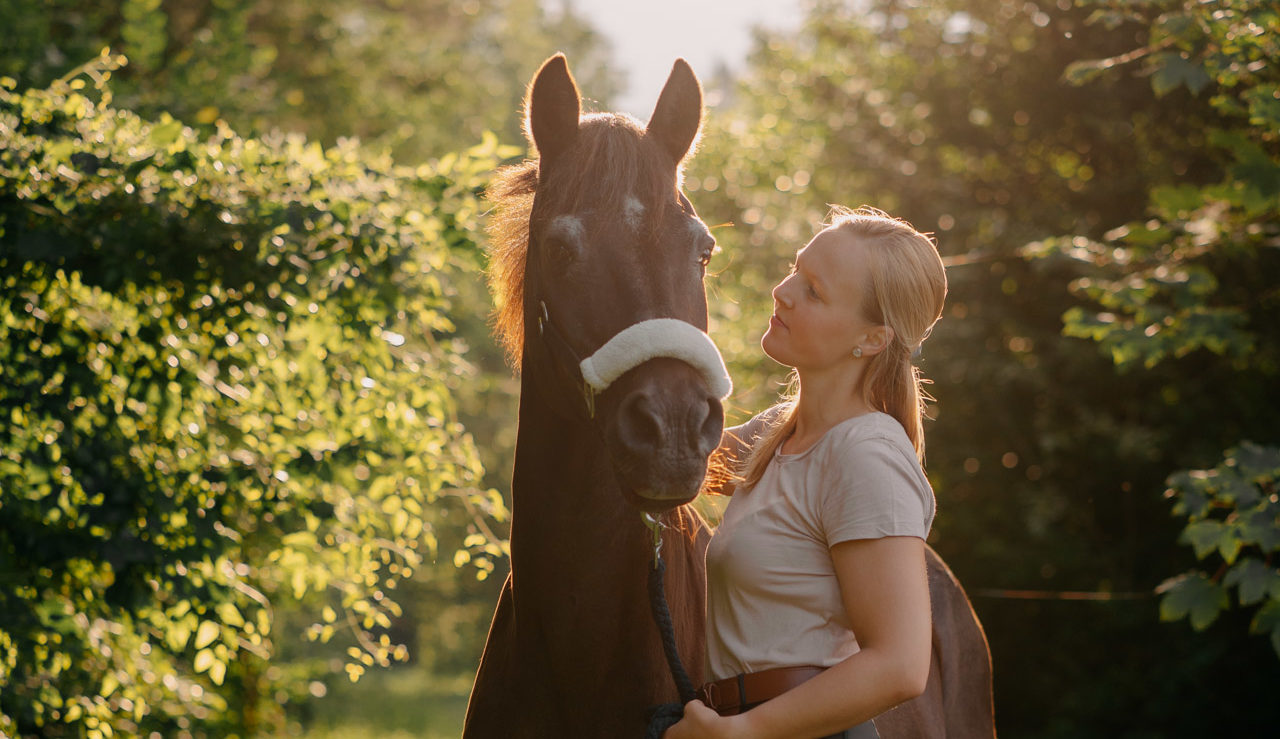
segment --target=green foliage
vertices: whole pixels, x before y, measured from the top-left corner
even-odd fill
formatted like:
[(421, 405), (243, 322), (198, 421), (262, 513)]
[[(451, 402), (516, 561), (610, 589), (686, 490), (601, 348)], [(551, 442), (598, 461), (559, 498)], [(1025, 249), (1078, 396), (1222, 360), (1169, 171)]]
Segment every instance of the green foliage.
[(1078, 237), (1031, 245), (1027, 254), (1060, 253), (1102, 269), (1072, 285), (1076, 292), (1101, 305), (1102, 312), (1075, 308), (1064, 316), (1067, 334), (1095, 340), (1122, 368), (1139, 362), (1150, 368), (1167, 357), (1180, 357), (1202, 348), (1242, 363), (1275, 363), (1274, 354), (1260, 350), (1249, 317), (1276, 304), (1275, 289), (1253, 294), (1222, 294), (1219, 275), (1268, 264), (1265, 253), (1280, 241), (1280, 108), (1275, 97), (1280, 81), (1275, 62), (1280, 56), (1280, 11), (1271, 3), (1244, 0), (1206, 6), (1150, 1), (1105, 7), (1150, 19), (1148, 45), (1127, 54), (1087, 64), (1106, 69), (1142, 59), (1156, 95), (1164, 95), (1181, 86), (1194, 95), (1213, 83), (1209, 105), (1222, 117), (1208, 139), (1224, 158), (1225, 178), (1214, 184), (1163, 185), (1150, 190), (1149, 218), (1109, 230), (1099, 242)]
[[(369, 667), (408, 656), (388, 634), (401, 609), (394, 588), (436, 557), (470, 560), (483, 574), (504, 554), (502, 542), (481, 535), (454, 542), (452, 517), (501, 523), (507, 515), (498, 493), (477, 488), (482, 472), (475, 444), (459, 422), (452, 394), (474, 374), (449, 315), (457, 282), (478, 268), (476, 221), (482, 176), (510, 153), (489, 136), (475, 149), (411, 170), (347, 143), (328, 149), (297, 136), (242, 138), (221, 122), (206, 137), (165, 114), (150, 121), (112, 106), (109, 83), (124, 61), (105, 53), (98, 60), (44, 88), (18, 92), (12, 79), (0, 85), (0, 429), (0, 732), (23, 735), (248, 734), (281, 730), (280, 697), (301, 694), (310, 677), (330, 670), (328, 659), (291, 664), (272, 660), (293, 635), (278, 628), (278, 613), (294, 608), (308, 614), (307, 637), (347, 653), (341, 668), (354, 681)], [(156, 6), (136, 2), (141, 19)]]
[(1264, 447), (1246, 442), (1227, 452), (1222, 463), (1209, 470), (1181, 471), (1169, 477), (1167, 496), (1175, 501), (1174, 513), (1189, 519), (1180, 541), (1192, 546), (1198, 560), (1219, 559), (1222, 564), (1212, 576), (1196, 571), (1173, 577), (1162, 584), (1161, 618), (1168, 621), (1189, 617), (1194, 629), (1205, 630), (1230, 604), (1228, 592), (1234, 588), (1240, 607), (1258, 607), (1250, 628), (1253, 633), (1269, 635), (1273, 649), (1280, 655), (1280, 620), (1275, 617), (1280, 610), (1280, 571), (1275, 560), (1280, 548), (1280, 447)]
[(486, 130), (498, 131), (503, 141), (519, 141), (519, 107), (531, 70), (557, 50), (568, 52), (593, 94), (605, 99), (618, 87), (604, 63), (605, 50), (598, 36), (571, 12), (551, 13), (537, 0), (194, 0), (185, 3), (150, 0), (0, 0), (0, 74), (15, 77), (23, 87), (43, 86), (64, 73), (71, 62), (90, 58), (106, 45), (132, 60), (113, 87), (120, 106), (153, 119), (166, 112), (187, 124), (211, 132), (220, 119), (242, 134), (264, 134), (273, 130), (296, 131), (327, 145), (353, 135), (372, 147), (391, 149), (398, 161), (417, 162), (474, 145)]
[[(1078, 236), (1031, 244), (1024, 253), (1033, 256), (1064, 255), (1085, 265), (1087, 274), (1074, 282), (1071, 289), (1089, 302), (1064, 312), (1064, 333), (1096, 342), (1121, 370), (1186, 358), (1201, 351), (1216, 355), (1238, 377), (1251, 375), (1272, 386), (1280, 373), (1280, 347), (1272, 318), (1280, 304), (1276, 247), (1280, 242), (1280, 66), (1280, 11), (1273, 3), (1244, 0), (1208, 5), (1152, 1), (1103, 4), (1099, 13), (1125, 13), (1144, 22), (1148, 33), (1146, 45), (1116, 57), (1085, 63), (1082, 68), (1102, 70), (1140, 61), (1156, 96), (1168, 96), (1183, 87), (1190, 96), (1203, 95), (1220, 118), (1207, 139), (1222, 161), (1222, 178), (1213, 183), (1165, 185), (1151, 188), (1147, 219), (1114, 228), (1097, 241)], [(1266, 601), (1251, 625), (1254, 633), (1269, 633), (1279, 655), (1280, 634), (1267, 625), (1278, 607), (1270, 588), (1278, 581), (1271, 558), (1280, 535), (1280, 520), (1273, 505), (1275, 448), (1241, 444), (1214, 471), (1180, 472), (1168, 478), (1176, 514), (1188, 518), (1181, 539), (1202, 560), (1216, 552), (1224, 564), (1212, 577), (1196, 570), (1165, 582), (1160, 616), (1167, 621), (1189, 617), (1193, 628), (1204, 630), (1229, 604), (1226, 590), (1235, 585), (1242, 607)]]

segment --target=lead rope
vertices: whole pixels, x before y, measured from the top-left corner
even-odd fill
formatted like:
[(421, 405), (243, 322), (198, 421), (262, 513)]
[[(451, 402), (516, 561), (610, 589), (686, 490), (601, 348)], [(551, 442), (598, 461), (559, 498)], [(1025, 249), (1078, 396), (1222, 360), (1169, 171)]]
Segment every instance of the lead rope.
[(650, 709), (650, 719), (645, 739), (661, 739), (663, 733), (683, 717), (683, 705), (693, 700), (696, 696), (694, 688), (680, 658), (668, 605), (665, 597), (664, 582), (665, 564), (661, 557), (663, 523), (654, 514), (642, 513), (642, 519), (653, 535), (653, 566), (650, 570), (648, 580), (651, 611), (661, 639), (666, 660), (679, 694), (680, 702), (661, 704)]

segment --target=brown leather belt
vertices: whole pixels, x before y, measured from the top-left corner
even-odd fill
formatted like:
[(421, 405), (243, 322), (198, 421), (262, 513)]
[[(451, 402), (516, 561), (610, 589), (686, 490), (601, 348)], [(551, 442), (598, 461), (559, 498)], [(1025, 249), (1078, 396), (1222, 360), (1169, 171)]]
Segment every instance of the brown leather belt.
[(707, 683), (697, 690), (697, 698), (722, 716), (734, 715), (784, 693), (823, 672), (824, 668), (809, 666), (801, 666), (770, 669), (758, 672), (741, 674), (733, 677)]

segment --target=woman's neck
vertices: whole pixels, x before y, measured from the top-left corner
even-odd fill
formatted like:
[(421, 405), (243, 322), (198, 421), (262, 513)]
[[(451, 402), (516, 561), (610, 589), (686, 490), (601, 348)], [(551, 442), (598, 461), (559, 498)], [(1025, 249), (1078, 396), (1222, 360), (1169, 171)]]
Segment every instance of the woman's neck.
[(873, 408), (866, 402), (858, 388), (861, 366), (843, 371), (816, 373), (798, 371), (798, 392), (796, 398), (796, 428), (784, 444), (784, 453), (797, 453), (803, 451), (817, 441), (834, 426), (850, 418), (871, 412)]

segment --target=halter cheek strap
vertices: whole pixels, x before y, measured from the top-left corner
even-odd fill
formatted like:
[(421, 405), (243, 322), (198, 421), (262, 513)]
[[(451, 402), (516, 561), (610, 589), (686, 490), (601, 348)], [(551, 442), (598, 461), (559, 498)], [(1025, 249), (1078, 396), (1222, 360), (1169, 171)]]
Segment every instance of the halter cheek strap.
[(719, 351), (708, 335), (690, 323), (672, 317), (646, 320), (628, 327), (617, 334), (579, 365), (585, 384), (597, 393), (601, 392), (629, 370), (651, 359), (662, 357), (671, 357), (685, 362), (701, 372), (714, 396), (722, 400), (731, 394), (732, 383)]

